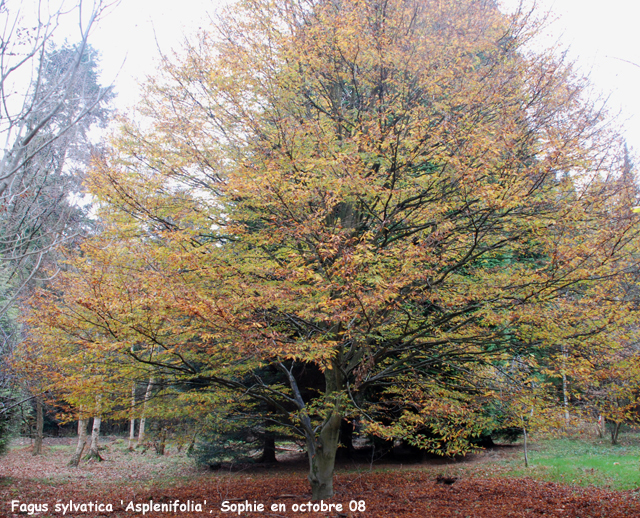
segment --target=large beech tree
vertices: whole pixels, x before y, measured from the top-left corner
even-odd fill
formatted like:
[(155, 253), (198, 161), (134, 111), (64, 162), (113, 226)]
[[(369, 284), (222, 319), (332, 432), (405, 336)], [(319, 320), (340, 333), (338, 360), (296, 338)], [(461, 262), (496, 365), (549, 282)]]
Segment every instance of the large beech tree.
[(478, 433), (470, 417), (481, 405), (481, 376), (518, 355), (528, 355), (544, 341), (537, 327), (553, 304), (615, 302), (608, 287), (633, 270), (638, 226), (617, 186), (623, 164), (621, 144), (598, 108), (586, 100), (583, 81), (552, 52), (533, 55), (524, 48), (534, 28), (528, 17), (502, 15), (493, 1), (378, 0), (246, 0), (232, 6), (182, 54), (165, 60), (160, 76), (149, 81), (140, 109), (143, 125), (125, 121), (111, 153), (96, 163), (88, 185), (99, 204), (105, 232), (87, 241), (55, 291), (44, 292), (34, 299), (33, 338), (40, 343), (68, 342), (81, 349), (121, 355), (127, 366), (139, 364), (160, 377), (202, 388), (217, 386), (267, 404), (272, 417), (305, 439), (310, 465), (309, 477), (314, 500), (333, 496), (333, 469), (342, 418), (357, 416), (368, 431), (434, 449), (428, 438), (437, 432), (451, 453), (465, 450), (465, 437)]

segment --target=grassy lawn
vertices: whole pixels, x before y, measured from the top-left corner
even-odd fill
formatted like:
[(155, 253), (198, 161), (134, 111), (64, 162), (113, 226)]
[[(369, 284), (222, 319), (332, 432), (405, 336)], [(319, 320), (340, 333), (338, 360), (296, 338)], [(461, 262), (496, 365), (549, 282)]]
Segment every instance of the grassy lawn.
[(617, 490), (627, 490), (640, 488), (640, 436), (636, 433), (622, 433), (618, 445), (613, 446), (608, 439), (582, 438), (578, 439), (568, 438), (541, 440), (533, 443), (529, 453), (530, 468), (524, 469), (522, 451), (504, 458), (496, 463), (503, 466), (499, 474), (510, 476), (528, 476), (538, 479), (567, 484), (582, 486), (594, 486)]

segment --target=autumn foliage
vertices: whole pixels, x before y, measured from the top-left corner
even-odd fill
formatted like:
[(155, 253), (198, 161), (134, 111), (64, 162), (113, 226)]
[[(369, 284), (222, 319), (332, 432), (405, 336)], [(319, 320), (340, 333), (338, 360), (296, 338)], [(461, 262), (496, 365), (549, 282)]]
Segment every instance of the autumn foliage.
[[(626, 288), (634, 280), (639, 221), (630, 209), (636, 194), (626, 175), (622, 141), (608, 126), (602, 109), (587, 100), (582, 79), (553, 52), (533, 53), (525, 46), (535, 28), (529, 16), (504, 16), (492, 2), (412, 0), (342, 1), (247, 0), (229, 7), (211, 30), (202, 32), (183, 53), (166, 59), (159, 75), (149, 80), (138, 113), (123, 122), (109, 152), (96, 160), (87, 186), (96, 201), (103, 230), (69, 253), (68, 268), (56, 281), (31, 299), (31, 342), (69, 402), (80, 405), (88, 395), (108, 394), (112, 409), (127, 413), (131, 379), (153, 380), (180, 401), (207, 397), (210, 412), (262, 414), (269, 423), (305, 440), (313, 499), (329, 498), (341, 422), (356, 419), (364, 432), (451, 454), (469, 451), (471, 440), (493, 426), (484, 410), (499, 397), (506, 407), (528, 401), (522, 387), (548, 387), (539, 380), (568, 367), (561, 360), (562, 344), (609, 338), (634, 325)], [(516, 365), (520, 382), (508, 384)]]

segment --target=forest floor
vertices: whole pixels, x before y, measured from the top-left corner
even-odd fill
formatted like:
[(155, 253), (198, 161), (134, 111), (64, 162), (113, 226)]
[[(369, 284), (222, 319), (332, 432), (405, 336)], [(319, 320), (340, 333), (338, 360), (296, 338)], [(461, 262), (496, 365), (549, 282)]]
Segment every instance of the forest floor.
[[(407, 453), (371, 464), (363, 457), (357, 460), (339, 462), (334, 483), (336, 495), (318, 512), (314, 512), (306, 476), (306, 462), (303, 455), (287, 452), (280, 455), (277, 465), (249, 465), (236, 469), (209, 470), (195, 467), (191, 458), (173, 449), (160, 458), (151, 449), (145, 453), (127, 451), (123, 439), (111, 438), (104, 441), (103, 462), (83, 462), (78, 469), (66, 466), (73, 450), (71, 440), (53, 439), (47, 440), (43, 456), (33, 457), (30, 444), (14, 444), (9, 453), (0, 459), (0, 517), (15, 518), (24, 516), (89, 518), (110, 517), (176, 518), (181, 517), (316, 517), (429, 518), (452, 517), (487, 518), (516, 517), (640, 517), (640, 480), (636, 480), (635, 488), (622, 491), (610, 490), (615, 484), (606, 482), (605, 487), (593, 487), (590, 477), (569, 479), (565, 484), (523, 476), (521, 446), (503, 446), (458, 459), (428, 459), (418, 462)], [(541, 463), (525, 473), (549, 479), (542, 448), (533, 446), (533, 457), (539, 450)], [(569, 467), (573, 472), (593, 475), (595, 468), (582, 468), (571, 458)], [(616, 458), (625, 459), (625, 452), (638, 469), (636, 451), (623, 447)], [(555, 444), (554, 459), (570, 449), (565, 442)], [(593, 457), (595, 451), (591, 450), (582, 456)]]

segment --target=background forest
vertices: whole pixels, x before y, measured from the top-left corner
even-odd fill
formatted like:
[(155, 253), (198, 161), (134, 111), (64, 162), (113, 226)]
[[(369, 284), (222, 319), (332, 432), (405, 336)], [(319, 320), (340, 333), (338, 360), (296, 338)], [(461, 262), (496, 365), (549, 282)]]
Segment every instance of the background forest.
[(352, 453), (356, 436), (383, 450), (398, 442), (415, 449), (449, 456), (467, 453), (501, 435), (538, 431), (561, 432), (591, 421), (602, 435), (606, 421), (614, 443), (622, 424), (636, 420), (640, 367), (637, 332), (639, 215), (632, 212), (638, 197), (633, 159), (615, 122), (588, 92), (588, 84), (557, 49), (533, 52), (528, 44), (544, 24), (527, 8), (507, 17), (491, 0), (244, 0), (225, 8), (212, 26), (196, 35), (181, 53), (165, 57), (161, 70), (145, 84), (145, 96), (132, 116), (118, 116), (110, 138), (100, 145), (89, 142), (90, 128), (108, 120), (111, 93), (97, 82), (97, 56), (87, 43), (88, 30), (106, 6), (98, 4), (82, 28), (81, 44), (55, 47), (49, 41), (54, 19), (43, 20), (33, 29), (20, 29), (16, 4), (0, 3), (5, 22), (7, 64), (1, 71), (4, 89), (14, 70), (31, 70), (31, 87), (22, 103), (4, 102), (2, 119), (7, 140), (0, 166), (2, 345), (2, 441), (21, 405), (35, 412), (36, 454), (43, 434), (45, 404), (61, 422), (78, 422), (78, 446), (71, 463), (77, 466), (85, 452), (98, 459), (101, 420), (129, 423), (130, 447), (153, 441), (159, 454), (170, 437), (198, 450), (201, 458), (210, 463), (246, 455), (274, 461), (277, 442), (299, 441), (307, 453), (312, 497), (331, 498), (337, 450)]

